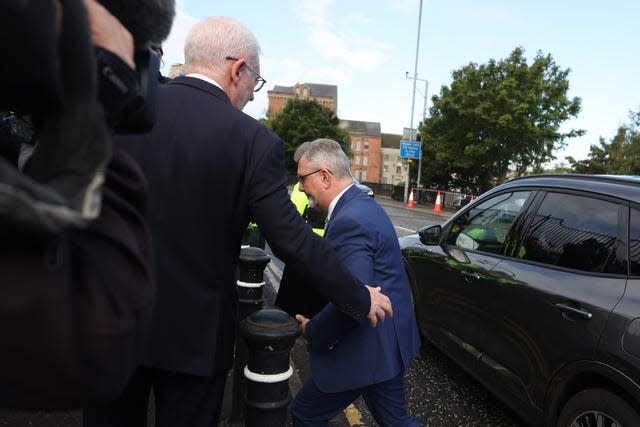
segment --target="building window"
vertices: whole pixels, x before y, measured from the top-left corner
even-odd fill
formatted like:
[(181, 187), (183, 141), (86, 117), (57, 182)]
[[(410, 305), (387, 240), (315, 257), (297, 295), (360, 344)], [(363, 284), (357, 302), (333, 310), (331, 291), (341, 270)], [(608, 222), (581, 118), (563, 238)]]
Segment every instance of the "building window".
[(367, 179), (367, 171), (365, 170), (363, 171), (362, 171), (360, 180), (362, 181), (366, 181)]
[(353, 158), (355, 159), (354, 162), (355, 165), (359, 165), (361, 164), (360, 161), (360, 155), (357, 155)]
[(387, 184), (388, 182), (387, 183), (387, 179), (388, 178), (384, 177), (382, 179), (382, 184)]
[(366, 141), (364, 141), (364, 151), (368, 151), (369, 147), (368, 142)]
[(397, 174), (401, 173), (401, 168), (402, 167), (398, 166), (396, 168), (396, 173), (399, 173)]
[(306, 86), (303, 90), (303, 97), (307, 97), (309, 96), (308, 89)]
[(387, 161), (391, 158), (390, 157), (389, 154), (385, 154), (384, 156), (384, 160)]
[(356, 147), (355, 150), (358, 151), (360, 151), (361, 147), (361, 141), (357, 140), (359, 141), (356, 141), (356, 145), (355, 143)]
[(386, 173), (388, 172), (388, 165), (383, 165), (383, 172)]

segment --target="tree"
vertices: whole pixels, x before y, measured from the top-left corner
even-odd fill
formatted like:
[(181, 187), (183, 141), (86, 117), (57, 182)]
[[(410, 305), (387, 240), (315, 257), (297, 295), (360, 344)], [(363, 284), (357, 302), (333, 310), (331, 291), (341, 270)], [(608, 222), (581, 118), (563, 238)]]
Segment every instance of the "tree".
[(323, 106), (314, 100), (294, 99), (287, 103), (283, 109), (270, 122), (270, 129), (283, 139), (285, 147), (285, 168), (288, 175), (296, 175), (297, 165), (293, 159), (294, 152), (303, 142), (310, 141), (320, 138), (327, 138), (335, 140), (341, 145), (347, 156), (351, 156), (350, 141), (350, 136), (345, 130), (339, 127), (339, 120), (330, 109)]
[(565, 139), (583, 135), (585, 130), (571, 130), (565, 133), (559, 131), (560, 125), (566, 120), (577, 115), (580, 110), (581, 98), (567, 98), (569, 69), (563, 70), (557, 65), (551, 56), (537, 53), (532, 64), (528, 65), (522, 48), (518, 47), (505, 59), (497, 61), (492, 59), (485, 65), (471, 63), (452, 73), (452, 87), (443, 86), (439, 95), (433, 96), (430, 116), (420, 130), (423, 143), (423, 161), (429, 166), (424, 168), (422, 181), (430, 186), (458, 188), (465, 192), (478, 194), (487, 190), (505, 179), (509, 168), (514, 168), (517, 175), (524, 175), (529, 168), (540, 168), (542, 164), (554, 158), (553, 151), (566, 145)]
[(599, 145), (591, 145), (587, 160), (576, 161), (573, 157), (566, 157), (567, 161), (571, 164), (576, 173), (603, 174), (640, 175), (640, 110), (636, 113), (632, 112), (628, 113), (632, 123), (626, 125), (620, 126), (616, 134), (609, 143), (606, 143), (604, 138), (600, 137), (599, 141)]

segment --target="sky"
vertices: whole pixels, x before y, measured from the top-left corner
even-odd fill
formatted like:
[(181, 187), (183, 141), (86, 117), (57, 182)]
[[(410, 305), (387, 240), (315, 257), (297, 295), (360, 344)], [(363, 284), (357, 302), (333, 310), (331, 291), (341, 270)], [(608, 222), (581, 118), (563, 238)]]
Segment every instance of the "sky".
[[(183, 62), (183, 46), (188, 31), (198, 21), (209, 16), (231, 16), (243, 22), (255, 35), (261, 46), (261, 74), (268, 82), (243, 111), (257, 119), (265, 117), (268, 106), (267, 91), (277, 86), (292, 86), (298, 83), (332, 84), (338, 87), (338, 114), (339, 119), (379, 122), (383, 133), (402, 134), (404, 128), (416, 127), (423, 117), (426, 91), (429, 109), (431, 95), (440, 94), (442, 86), (451, 86), (452, 72), (470, 63), (485, 64), (492, 59), (505, 59), (518, 46), (522, 47), (530, 65), (538, 51), (551, 55), (561, 69), (570, 69), (568, 96), (582, 98), (582, 108), (578, 117), (565, 122), (560, 130), (585, 129), (586, 135), (568, 140), (566, 148), (555, 152), (559, 164), (568, 156), (585, 160), (591, 145), (598, 144), (600, 136), (609, 142), (621, 125), (630, 123), (629, 111), (640, 111), (640, 2), (631, 0), (423, 0), (419, 32), (420, 0), (241, 0), (218, 2), (199, 0), (176, 0), (177, 11), (171, 33), (164, 44), (163, 73), (167, 74), (171, 64)], [(417, 68), (415, 100), (413, 74)]]

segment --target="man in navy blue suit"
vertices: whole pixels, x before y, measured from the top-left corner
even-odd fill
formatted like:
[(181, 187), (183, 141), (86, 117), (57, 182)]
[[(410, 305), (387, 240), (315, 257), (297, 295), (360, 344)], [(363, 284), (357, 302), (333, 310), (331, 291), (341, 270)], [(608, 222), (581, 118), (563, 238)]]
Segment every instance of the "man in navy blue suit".
[(298, 162), (298, 175), (301, 189), (309, 196), (310, 205), (315, 204), (328, 215), (325, 237), (333, 247), (341, 260), (360, 282), (376, 284), (392, 300), (394, 316), (376, 328), (370, 328), (367, 323), (344, 316), (332, 302), (310, 320), (300, 315), (296, 316), (309, 343), (312, 375), (295, 398), (291, 411), (295, 426), (324, 426), (361, 394), (379, 425), (397, 427), (421, 425), (407, 412), (405, 397), (404, 374), (411, 360), (419, 351), (420, 341), (409, 292), (409, 286), (394, 228), (385, 211), (373, 200), (353, 185), (348, 159), (337, 142), (326, 139), (320, 139), (301, 145), (293, 158)]
[(149, 184), (149, 218), (156, 260), (157, 294), (150, 337), (141, 366), (137, 369), (123, 395), (108, 405), (85, 409), (84, 426), (145, 427), (150, 391), (153, 387), (157, 427), (217, 426), (228, 370), (232, 366), (238, 302), (235, 277), (242, 236), (251, 219), (259, 225), (276, 257), (299, 267), (316, 288), (352, 318), (368, 319), (374, 324), (392, 312), (388, 298), (375, 288), (362, 286), (339, 262), (331, 247), (312, 232), (291, 203), (287, 189), (282, 141), (264, 126), (241, 111), (265, 82), (260, 75), (259, 44), (251, 32), (239, 22), (231, 18), (213, 17), (196, 24), (186, 39), (184, 74), (159, 87), (156, 124), (149, 134), (117, 138), (116, 143), (138, 162)]

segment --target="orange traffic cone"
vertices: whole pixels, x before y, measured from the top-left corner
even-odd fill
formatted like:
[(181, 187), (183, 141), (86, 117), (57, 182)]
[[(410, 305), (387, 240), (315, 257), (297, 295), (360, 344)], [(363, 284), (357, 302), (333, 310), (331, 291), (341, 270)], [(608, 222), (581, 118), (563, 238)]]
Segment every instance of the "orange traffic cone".
[(413, 188), (411, 188), (408, 199), (407, 206), (407, 207), (411, 208), (415, 207), (414, 197), (413, 192)]
[(440, 193), (438, 190), (435, 204), (433, 210), (433, 212), (441, 212), (441, 202)]

